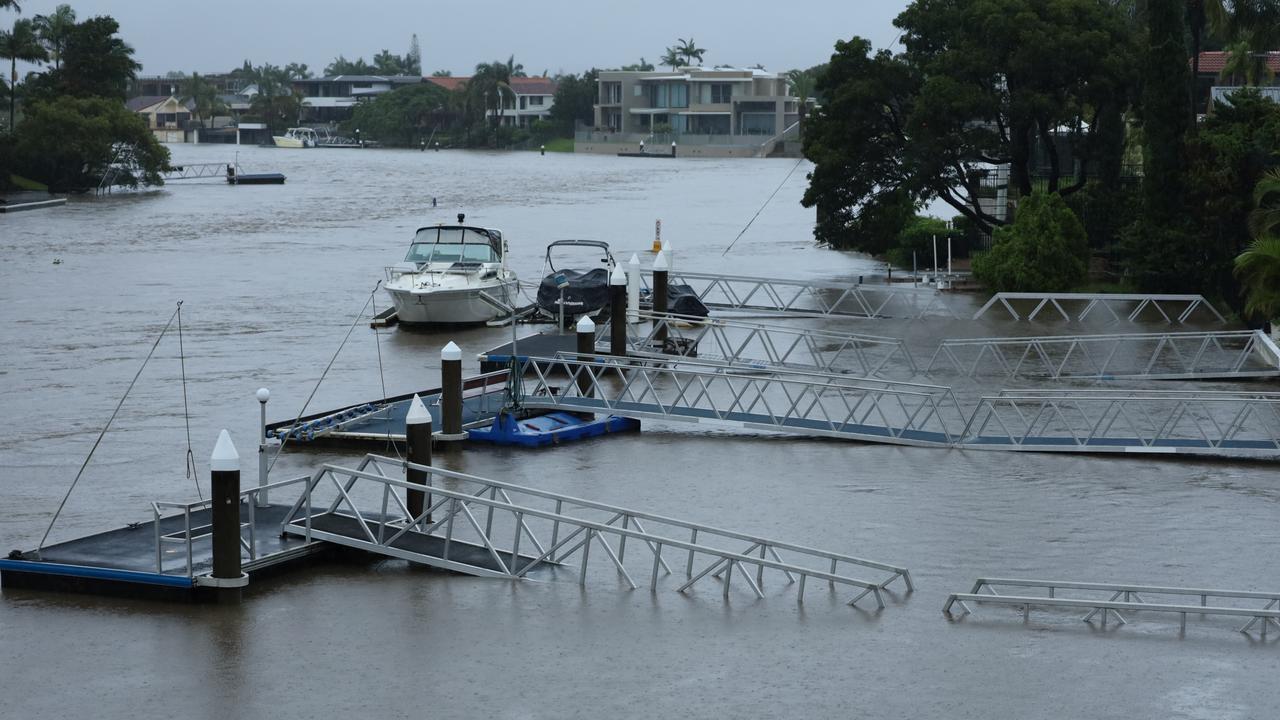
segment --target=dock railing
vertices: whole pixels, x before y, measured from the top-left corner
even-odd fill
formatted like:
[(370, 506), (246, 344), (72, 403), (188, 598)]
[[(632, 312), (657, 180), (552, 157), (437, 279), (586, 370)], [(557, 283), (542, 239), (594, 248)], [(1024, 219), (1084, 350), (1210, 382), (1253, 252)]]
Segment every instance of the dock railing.
[[(639, 588), (627, 566), (627, 546), (639, 547), (653, 590), (659, 587), (659, 576), (678, 574), (671, 563), (684, 561), (684, 579), (675, 591), (683, 592), (707, 578), (720, 579), (726, 600), (735, 575), (759, 598), (764, 598), (765, 577), (785, 579), (787, 588), (796, 584), (797, 602), (802, 602), (807, 580), (824, 581), (833, 591), (838, 585), (859, 591), (846, 603), (852, 605), (870, 594), (879, 608), (885, 607), (881, 591), (900, 578), (907, 592), (914, 590), (908, 569), (899, 566), (630, 509), (535, 488), (370, 454), (355, 468), (326, 464), (314, 476), (286, 519), (290, 532), (479, 576), (524, 579), (537, 567), (565, 566), (572, 557), (577, 563), (578, 582), (585, 585), (591, 549), (601, 549), (612, 567), (631, 589)], [(316, 527), (311, 519), (341, 513), (356, 531), (340, 536)], [(376, 485), (382, 511), (375, 513), (356, 507), (357, 484)], [(444, 541), (439, 555), (409, 550), (401, 540), (412, 534)], [(320, 485), (331, 485), (337, 497), (317, 513), (302, 506)], [(466, 542), (485, 551), (487, 568), (467, 563), (451, 546)], [(432, 500), (418, 516), (412, 516), (400, 494), (411, 491), (427, 493)], [(427, 486), (403, 481), (407, 469), (426, 473)], [(872, 581), (847, 574), (857, 568), (887, 573)]]
[[(175, 570), (166, 570), (164, 565), (166, 548), (178, 547), (185, 562), (181, 573), (187, 577), (194, 577), (193, 555), (195, 542), (212, 542), (212, 525), (192, 525), (192, 514), (212, 508), (212, 498), (193, 502), (151, 501), (153, 516), (156, 574), (174, 574)], [(248, 518), (240, 523), (242, 556), (252, 563), (261, 556), (258, 545), (256, 515), (258, 511), (258, 495), (275, 489), (302, 484), (301, 491), (309, 491), (309, 485), (304, 485), (312, 476), (306, 475), (298, 477), (247, 488), (239, 493), (242, 517)], [(182, 530), (166, 532), (162, 529), (162, 521), (180, 516), (184, 519)], [(178, 511), (173, 514), (165, 511)]]
[[(997, 604), (1022, 608), (1024, 621), (1029, 621), (1031, 607), (1064, 607), (1090, 610), (1080, 619), (1086, 623), (1101, 613), (1102, 625), (1106, 626), (1109, 614), (1113, 614), (1122, 625), (1128, 623), (1119, 611), (1148, 611), (1180, 614), (1181, 631), (1185, 632), (1188, 615), (1214, 615), (1251, 617), (1238, 631), (1244, 633), (1261, 621), (1261, 636), (1265, 639), (1268, 624), (1280, 625), (1280, 592), (1268, 592), (1066, 581), (997, 578), (979, 578), (968, 593), (951, 593), (943, 606), (944, 616), (953, 617), (953, 608), (958, 604), (965, 616), (971, 613), (970, 604)], [(1222, 600), (1269, 601), (1262, 608), (1220, 604)], [(1027, 588), (1045, 591), (1047, 595), (1028, 595), (1019, 590), (1017, 595), (1000, 594), (1008, 588)], [(1190, 598), (1193, 602), (1151, 602), (1150, 596)], [(1109, 596), (1090, 596), (1086, 593), (1103, 593)], [(1058, 593), (1069, 590), (1067, 597)]]

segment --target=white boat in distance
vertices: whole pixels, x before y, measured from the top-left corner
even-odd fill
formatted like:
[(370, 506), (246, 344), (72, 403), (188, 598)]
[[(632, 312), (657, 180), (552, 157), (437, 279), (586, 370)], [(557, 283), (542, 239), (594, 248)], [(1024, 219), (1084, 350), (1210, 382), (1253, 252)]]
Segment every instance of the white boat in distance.
[(319, 139), (315, 130), (311, 128), (304, 128), (289, 128), (284, 136), (273, 136), (273, 141), (276, 147), (287, 148), (313, 148), (317, 146)]
[(394, 304), (399, 322), (408, 324), (481, 323), (505, 316), (503, 312), (486, 302), (480, 295), (481, 291), (509, 305), (515, 303), (518, 286), (517, 275), (506, 267), (506, 244), (499, 230), (463, 225), (461, 215), (458, 225), (439, 224), (418, 229), (404, 261), (386, 269), (385, 287)]

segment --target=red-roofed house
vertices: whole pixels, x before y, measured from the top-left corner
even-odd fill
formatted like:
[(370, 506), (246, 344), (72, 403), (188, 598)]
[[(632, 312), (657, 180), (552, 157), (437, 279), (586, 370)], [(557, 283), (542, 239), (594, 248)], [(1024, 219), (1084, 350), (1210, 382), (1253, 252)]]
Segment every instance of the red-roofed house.
[[(1221, 73), (1227, 65), (1230, 53), (1225, 51), (1207, 51), (1200, 53), (1198, 75), (1196, 79), (1196, 105), (1198, 114), (1209, 111), (1209, 99), (1221, 100), (1243, 84), (1243, 79), (1234, 77), (1221, 77)], [(1266, 53), (1266, 65), (1271, 72), (1272, 77), (1269, 86), (1257, 88), (1264, 95), (1280, 103), (1280, 50)]]
[[(549, 118), (557, 83), (552, 79), (544, 77), (515, 77), (509, 83), (515, 96), (505, 98), (502, 116), (504, 126), (527, 127), (536, 120)], [(465, 86), (469, 77), (427, 77), (426, 80), (451, 92)], [(490, 117), (498, 113), (494, 110), (489, 110)]]

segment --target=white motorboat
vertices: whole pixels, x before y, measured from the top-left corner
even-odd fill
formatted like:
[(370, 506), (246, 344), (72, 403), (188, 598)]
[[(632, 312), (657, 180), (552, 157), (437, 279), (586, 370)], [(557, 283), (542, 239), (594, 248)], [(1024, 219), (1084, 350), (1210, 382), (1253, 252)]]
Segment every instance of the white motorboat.
[(506, 316), (505, 312), (481, 298), (483, 292), (509, 306), (516, 301), (518, 286), (516, 274), (506, 267), (506, 244), (499, 230), (463, 225), (461, 216), (457, 225), (436, 225), (418, 229), (404, 261), (386, 269), (385, 288), (392, 298), (399, 322), (410, 324), (463, 323), (480, 323)]
[(318, 135), (314, 129), (305, 127), (301, 128), (289, 128), (284, 136), (273, 136), (273, 141), (276, 147), (287, 148), (313, 148), (317, 146), (318, 142)]

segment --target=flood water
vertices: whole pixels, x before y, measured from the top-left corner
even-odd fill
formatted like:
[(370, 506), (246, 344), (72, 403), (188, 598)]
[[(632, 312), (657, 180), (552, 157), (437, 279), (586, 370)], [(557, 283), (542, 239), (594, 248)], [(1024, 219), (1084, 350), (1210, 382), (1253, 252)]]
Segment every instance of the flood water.
[[(801, 608), (781, 585), (767, 586), (763, 601), (735, 584), (726, 604), (715, 581), (689, 592), (629, 590), (607, 566), (594, 567), (585, 588), (569, 581), (512, 583), (424, 571), (393, 559), (368, 565), (323, 565), (254, 584), (241, 606), (183, 606), (11, 590), (0, 598), (0, 683), (6, 717), (133, 717), (146, 712), (211, 717), (622, 717), (1273, 718), (1279, 705), (1280, 634), (1242, 636), (1231, 619), (1193, 618), (1180, 637), (1175, 616), (1150, 613), (1103, 629), (1065, 611), (1034, 611), (1028, 624), (1011, 608), (983, 607), (961, 622), (940, 614), (947, 592), (967, 591), (977, 577), (1021, 577), (1261, 590), (1280, 589), (1274, 561), (1280, 541), (1280, 474), (1272, 463), (955, 451), (846, 443), (707, 426), (646, 423), (643, 432), (541, 450), (475, 449), (438, 456), (452, 469), (906, 566), (918, 589), (908, 595), (896, 584), (882, 612), (858, 610), (814, 582)], [(286, 186), (231, 187), (219, 181), (173, 183), (159, 191), (74, 199), (63, 208), (0, 217), (0, 407), (8, 423), (0, 441), (0, 549), (35, 547), (94, 440), (180, 299), (192, 454), (207, 496), (207, 460), (219, 429), (229, 428), (252, 478), (260, 385), (271, 388), (271, 419), (297, 415), (387, 266), (400, 259), (415, 228), (466, 213), (469, 222), (504, 229), (521, 279), (537, 280), (546, 243), (563, 238), (607, 239), (621, 260), (649, 249), (659, 217), (680, 269), (795, 278), (850, 278), (879, 271), (873, 260), (812, 245), (812, 212), (799, 207), (806, 168), (790, 160), (644, 160), (559, 154), (309, 150), (175, 146), (175, 162), (240, 162), (246, 172), (284, 172)], [(187, 442), (178, 344), (172, 333), (162, 341), (49, 536), (52, 542), (150, 519), (150, 500), (195, 500), (197, 488), (184, 472)], [(509, 329), (374, 332), (361, 320), (311, 401), (312, 411), (438, 384), (440, 348), (451, 339), (463, 348), (467, 371), (478, 369), (474, 354), (508, 339)], [(359, 450), (285, 452), (275, 469), (280, 478), (307, 472), (323, 461), (357, 459)], [(904, 327), (846, 320), (827, 325), (933, 343), (948, 325)], [(783, 187), (727, 255), (724, 251), (779, 184)]]

